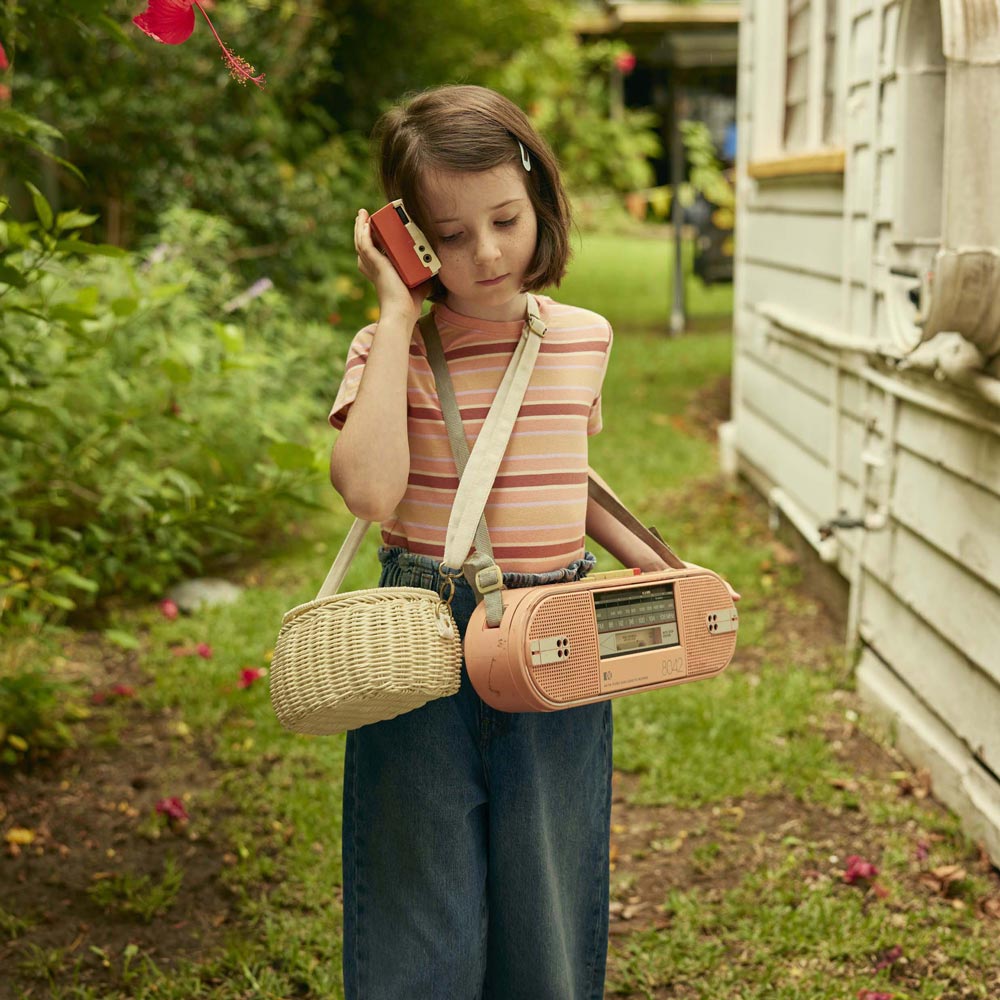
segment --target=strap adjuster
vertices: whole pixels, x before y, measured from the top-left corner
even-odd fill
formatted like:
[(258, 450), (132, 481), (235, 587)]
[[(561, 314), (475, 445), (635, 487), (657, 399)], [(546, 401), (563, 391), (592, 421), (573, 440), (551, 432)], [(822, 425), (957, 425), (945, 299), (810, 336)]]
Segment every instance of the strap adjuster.
[(475, 575), (475, 586), (479, 593), (483, 595), (501, 590), (503, 587), (503, 576), (499, 565), (494, 564), (477, 571)]
[(527, 320), (527, 331), (534, 334), (543, 339), (547, 331), (547, 325), (541, 320), (540, 316), (529, 316)]

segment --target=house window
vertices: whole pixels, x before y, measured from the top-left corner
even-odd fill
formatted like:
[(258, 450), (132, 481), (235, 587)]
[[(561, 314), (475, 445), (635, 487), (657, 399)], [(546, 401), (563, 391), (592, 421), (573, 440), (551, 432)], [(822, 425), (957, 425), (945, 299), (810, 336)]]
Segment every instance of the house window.
[(842, 142), (841, 103), (838, 96), (839, 76), (837, 60), (838, 56), (837, 38), (838, 22), (838, 0), (826, 0), (824, 41), (823, 112), (822, 136), (824, 144), (830, 146), (838, 145)]
[[(844, 21), (850, 12), (845, 0), (761, 0), (753, 6), (753, 51), (751, 58), (755, 82), (751, 108), (753, 124), (748, 175), (757, 179), (826, 174), (844, 175), (843, 116), (846, 84), (843, 64), (846, 51)], [(780, 46), (777, 55), (774, 51), (776, 38)]]
[(810, 20), (813, 4), (810, 0), (789, 0), (786, 25), (786, 68), (784, 121), (783, 136), (785, 148), (791, 150), (805, 148), (808, 143), (809, 60)]
[(785, 29), (786, 35), (783, 138), (784, 152), (797, 153), (840, 145), (841, 141), (839, 52), (838, 47), (839, 0), (787, 0)]

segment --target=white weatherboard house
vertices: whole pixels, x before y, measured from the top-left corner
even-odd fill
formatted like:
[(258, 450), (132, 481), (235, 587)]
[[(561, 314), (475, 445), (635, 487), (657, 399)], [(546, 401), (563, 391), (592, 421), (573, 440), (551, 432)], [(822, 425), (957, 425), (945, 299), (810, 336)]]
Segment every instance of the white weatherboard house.
[(860, 648), (857, 685), (869, 708), (897, 733), (897, 745), (911, 761), (930, 770), (935, 794), (963, 817), (967, 831), (1000, 863), (1000, 0), (744, 0), (740, 36), (738, 193), (733, 421), (724, 431), (729, 458), (844, 580), (848, 594), (848, 643)]

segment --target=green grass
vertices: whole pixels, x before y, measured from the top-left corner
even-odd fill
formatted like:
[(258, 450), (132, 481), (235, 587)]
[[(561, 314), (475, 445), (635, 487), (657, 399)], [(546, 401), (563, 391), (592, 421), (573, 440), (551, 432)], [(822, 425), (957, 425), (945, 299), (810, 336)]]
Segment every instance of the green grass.
[[(885, 990), (899, 1000), (994, 996), (998, 971), (996, 926), (976, 918), (974, 903), (990, 890), (981, 876), (969, 875), (959, 907), (920, 889), (911, 855), (915, 835), (933, 840), (932, 865), (971, 855), (953, 817), (871, 781), (854, 793), (835, 787), (845, 769), (818, 724), (848, 681), (837, 664), (814, 655), (804, 667), (790, 638), (772, 622), (807, 622), (815, 607), (797, 588), (795, 570), (779, 567), (760, 516), (746, 498), (716, 480), (714, 446), (681, 419), (696, 391), (729, 372), (730, 340), (720, 332), (673, 338), (627, 327), (625, 305), (637, 316), (657, 315), (648, 287), (651, 253), (667, 249), (646, 239), (589, 237), (572, 276), (619, 328), (604, 397), (605, 430), (592, 441), (592, 462), (645, 521), (654, 523), (684, 557), (716, 567), (743, 591), (741, 648), (759, 654), (751, 667), (736, 664), (719, 679), (616, 702), (616, 766), (633, 775), (633, 801), (694, 810), (756, 796), (785, 796), (837, 817), (847, 809), (863, 823), (894, 896), (886, 903), (840, 881), (826, 843), (767, 831), (747, 840), (740, 879), (711, 888), (665, 882), (653, 903), (665, 927), (614, 939), (608, 996), (758, 1000), (844, 1000), (864, 989)], [(239, 923), (213, 953), (166, 968), (137, 953), (108, 956), (107, 984), (96, 990), (63, 964), (62, 952), (32, 944), (32, 926), (22, 915), (3, 911), (0, 929), (17, 942), (23, 974), (48, 983), (52, 996), (150, 1000), (341, 997), (340, 803), (344, 737), (306, 738), (282, 732), (270, 709), (265, 682), (237, 689), (240, 668), (265, 665), (284, 610), (313, 596), (351, 519), (331, 492), (329, 510), (295, 530), (284, 553), (260, 561), (256, 584), (234, 605), (167, 622), (154, 608), (121, 612), (110, 626), (142, 637), (142, 669), (155, 680), (142, 694), (143, 707), (206, 748), (225, 776), (187, 801), (192, 833), (213, 840), (234, 859), (222, 876), (239, 901)], [(730, 827), (698, 819), (704, 830), (691, 830), (693, 864), (707, 876), (732, 847)], [(378, 575), (373, 531), (352, 569), (346, 588), (371, 587)], [(179, 920), (185, 895), (147, 899), (153, 919)], [(170, 647), (210, 641), (213, 658), (176, 657)], [(875, 971), (875, 957), (899, 943), (907, 963)], [(110, 905), (156, 888), (145, 883), (108, 889)], [(595, 276), (607, 277), (616, 294), (605, 301)], [(616, 873), (622, 890), (631, 884), (628, 870)]]
[[(674, 244), (663, 227), (643, 226), (638, 229), (639, 236), (593, 232), (576, 233), (572, 242), (574, 253), (566, 276), (559, 288), (552, 292), (554, 298), (603, 313), (621, 328), (643, 328), (662, 332), (668, 328), (672, 299)], [(688, 242), (685, 247), (687, 313), (692, 329), (727, 329), (732, 311), (732, 284), (706, 286), (691, 273), (692, 245)]]

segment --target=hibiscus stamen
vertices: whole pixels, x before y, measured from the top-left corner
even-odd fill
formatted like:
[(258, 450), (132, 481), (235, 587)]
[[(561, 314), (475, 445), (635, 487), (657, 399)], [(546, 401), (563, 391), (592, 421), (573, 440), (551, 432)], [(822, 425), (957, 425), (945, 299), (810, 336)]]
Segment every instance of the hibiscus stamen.
[(193, 4), (201, 12), (224, 55), (224, 59), (229, 67), (232, 77), (244, 85), (248, 80), (263, 89), (265, 81), (265, 74), (255, 75), (255, 68), (244, 59), (231, 51), (221, 39), (204, 8), (198, 0), (193, 0)]

